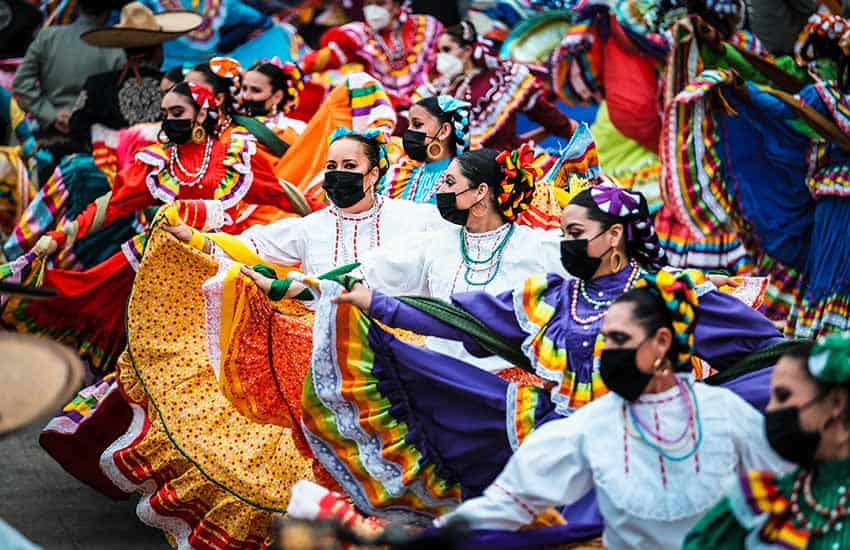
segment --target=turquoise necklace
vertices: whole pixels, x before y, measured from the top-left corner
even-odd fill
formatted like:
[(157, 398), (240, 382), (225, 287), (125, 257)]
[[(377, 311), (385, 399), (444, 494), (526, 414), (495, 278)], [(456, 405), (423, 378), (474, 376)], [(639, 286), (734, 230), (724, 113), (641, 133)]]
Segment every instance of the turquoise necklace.
[[(466, 236), (466, 229), (463, 227), (459, 233), (460, 239), (460, 245), (463, 262), (466, 267), (464, 278), (465, 282), (470, 286), (484, 287), (493, 281), (499, 272), (503, 252), (516, 227), (511, 223), (505, 235), (502, 239), (494, 248), (489, 257), (482, 259), (474, 259), (469, 254)], [(488, 278), (482, 282), (475, 282), (469, 279), (471, 272), (482, 272), (485, 271), (490, 271)]]

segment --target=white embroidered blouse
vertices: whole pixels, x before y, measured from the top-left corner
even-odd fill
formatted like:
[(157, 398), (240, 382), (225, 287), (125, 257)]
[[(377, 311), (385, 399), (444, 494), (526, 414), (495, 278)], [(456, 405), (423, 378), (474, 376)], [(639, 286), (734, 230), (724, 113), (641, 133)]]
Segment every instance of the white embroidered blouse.
[[(573, 503), (595, 488), (600, 511), (605, 521), (603, 540), (606, 548), (680, 548), (687, 532), (711, 506), (723, 497), (727, 486), (739, 472), (749, 469), (785, 470), (789, 467), (772, 452), (765, 438), (762, 415), (737, 395), (726, 389), (695, 383), (693, 387), (702, 431), (702, 440), (696, 453), (681, 461), (670, 461), (635, 436), (634, 422), (623, 411), (624, 400), (612, 392), (580, 409), (567, 418), (550, 421), (529, 435), (502, 472), (480, 497), (465, 502), (453, 512), (437, 520), (440, 526), (456, 516), (467, 520), (473, 529), (517, 530), (546, 509)], [(636, 414), (654, 425), (657, 418), (664, 437), (674, 438), (686, 428), (689, 414), (677, 396), (679, 388), (643, 397), (636, 405)]]
[[(371, 288), (390, 295), (413, 295), (437, 298), (448, 301), (454, 292), (483, 291), (494, 294), (513, 290), (522, 284), (530, 275), (542, 273), (556, 273), (569, 278), (560, 261), (560, 248), (561, 236), (559, 231), (548, 231), (510, 224), (505, 224), (493, 231), (479, 234), (461, 233), (461, 226), (452, 226), (427, 234), (410, 234), (404, 239), (372, 251), (363, 257), (363, 273), (366, 281)], [(495, 372), (512, 366), (498, 357), (478, 358), (468, 353), (461, 343), (437, 338), (428, 338), (426, 347), (457, 358), (491, 372)], [(497, 251), (498, 245), (504, 241), (503, 249)], [(466, 250), (467, 260), (463, 256), (462, 248)]]

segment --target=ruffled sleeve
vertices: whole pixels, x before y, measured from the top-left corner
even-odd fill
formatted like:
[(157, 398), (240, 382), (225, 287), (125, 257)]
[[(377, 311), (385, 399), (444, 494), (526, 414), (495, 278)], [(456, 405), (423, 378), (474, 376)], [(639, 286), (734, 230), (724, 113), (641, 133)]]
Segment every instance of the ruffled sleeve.
[(535, 517), (548, 508), (576, 502), (593, 489), (592, 471), (584, 452), (585, 418), (577, 417), (548, 422), (529, 435), (494, 482), (485, 490), (482, 496), (465, 502), (453, 512), (437, 520), (438, 525), (444, 525), (455, 519), (465, 519), (473, 529), (516, 530), (531, 523)]
[(429, 257), (427, 244), (434, 237), (428, 233), (413, 233), (388, 245), (384, 245), (372, 250), (363, 259), (361, 269), (367, 284), (373, 289), (392, 295), (402, 295), (431, 296), (428, 281), (428, 267)]
[(309, 53), (304, 57), (302, 65), (306, 73), (319, 72), (336, 69), (354, 60), (362, 44), (363, 33), (358, 31), (358, 26), (363, 26), (359, 22), (334, 28), (326, 32), (321, 39), (321, 48)]
[(286, 218), (269, 225), (255, 225), (236, 237), (240, 241), (264, 260), (272, 264), (284, 266), (291, 266), (303, 263), (306, 256), (307, 236), (304, 225), (306, 218)]
[(728, 498), (724, 497), (720, 502), (707, 512), (699, 522), (688, 533), (682, 546), (683, 550), (735, 550), (747, 547), (745, 542), (749, 533), (737, 520), (733, 512)]

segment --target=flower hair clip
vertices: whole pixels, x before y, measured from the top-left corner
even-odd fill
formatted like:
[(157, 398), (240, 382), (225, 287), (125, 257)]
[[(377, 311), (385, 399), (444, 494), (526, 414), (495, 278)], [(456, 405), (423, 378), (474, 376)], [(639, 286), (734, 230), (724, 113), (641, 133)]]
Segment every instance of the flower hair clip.
[(501, 165), (504, 178), (501, 183), (497, 201), (503, 215), (510, 220), (514, 220), (524, 211), (528, 209), (534, 194), (537, 179), (542, 175), (542, 170), (534, 164), (535, 156), (532, 145), (524, 142), (519, 148), (513, 151), (504, 151), (497, 156), (496, 162)]

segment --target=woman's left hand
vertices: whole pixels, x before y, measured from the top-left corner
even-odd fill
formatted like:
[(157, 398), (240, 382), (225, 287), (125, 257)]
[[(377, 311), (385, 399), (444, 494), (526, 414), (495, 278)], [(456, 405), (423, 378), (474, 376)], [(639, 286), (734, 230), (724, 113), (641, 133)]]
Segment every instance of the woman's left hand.
[(241, 269), (242, 274), (253, 280), (256, 285), (268, 296), (271, 289), (272, 284), (274, 280), (259, 273), (246, 266), (242, 266)]

